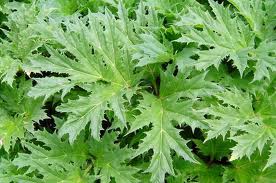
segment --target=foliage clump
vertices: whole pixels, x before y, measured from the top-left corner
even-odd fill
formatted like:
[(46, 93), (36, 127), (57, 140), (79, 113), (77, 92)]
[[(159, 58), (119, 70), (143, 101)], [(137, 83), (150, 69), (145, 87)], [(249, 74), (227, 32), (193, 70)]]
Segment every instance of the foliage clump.
[(212, 0), (205, 1), (197, 0), (37, 0), (9, 1), (1, 0), (0, 5), (0, 116), (0, 182), (49, 183), (89, 183), (93, 182), (114, 183), (164, 182), (173, 183), (193, 182), (206, 183), (276, 183), (276, 177), (276, 0), (225, 0), (224, 2)]

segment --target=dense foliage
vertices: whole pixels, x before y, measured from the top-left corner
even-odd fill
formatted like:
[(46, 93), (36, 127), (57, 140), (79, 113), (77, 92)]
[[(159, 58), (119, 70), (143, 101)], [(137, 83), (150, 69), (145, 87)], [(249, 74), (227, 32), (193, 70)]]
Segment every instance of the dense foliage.
[(206, 183), (276, 183), (276, 0), (228, 0), (224, 1), (204, 0), (27, 0), (15, 1), (1, 0), (0, 5), (0, 145), (0, 183), (90, 183), (95, 182), (110, 183), (160, 183), (164, 182), (173, 183), (197, 182)]

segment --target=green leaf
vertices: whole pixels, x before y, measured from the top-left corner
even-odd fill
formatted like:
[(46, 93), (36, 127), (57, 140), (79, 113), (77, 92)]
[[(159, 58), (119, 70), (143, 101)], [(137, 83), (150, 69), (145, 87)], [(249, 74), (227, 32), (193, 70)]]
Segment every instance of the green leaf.
[(13, 118), (8, 115), (4, 110), (1, 110), (0, 113), (1, 113), (0, 124), (0, 134), (1, 132), (0, 139), (0, 146), (4, 146), (4, 148), (7, 152), (9, 151), (11, 145), (13, 147), (17, 139), (18, 138), (22, 138), (24, 137), (24, 133), (25, 131), (23, 127), (23, 122), (22, 118)]
[(20, 62), (17, 60), (15, 60), (7, 56), (5, 57), (0, 58), (0, 75), (1, 73), (0, 77), (2, 80), (2, 82), (7, 82), (11, 87), (14, 80), (14, 78), (20, 66)]
[(1, 112), (0, 126), (1, 136), (0, 134), (1, 144), (2, 147), (2, 144), (7, 152), (11, 147), (13, 147), (15, 143), (18, 139), (23, 139), (25, 136), (25, 130), (33, 131), (33, 121), (39, 122), (37, 121), (47, 118), (47, 116), (42, 108), (41, 110), (42, 105), (42, 101), (40, 98), (36, 99), (33, 99), (25, 95), (29, 90), (31, 86), (31, 82), (27, 81), (22, 77), (17, 83), (13, 82), (13, 88), (5, 84), (0, 84), (0, 107), (1, 105), (0, 114)]
[(215, 137), (222, 135), (224, 138), (229, 130), (234, 134), (238, 131), (234, 128), (241, 126), (248, 121), (258, 122), (259, 120), (255, 115), (253, 110), (252, 103), (252, 99), (248, 93), (244, 93), (237, 89), (233, 89), (233, 91), (227, 90), (222, 93), (214, 95), (223, 102), (223, 104), (213, 105), (209, 108), (207, 112), (217, 118), (211, 119), (206, 120), (210, 125), (210, 130), (208, 130), (208, 135), (206, 141)]
[[(242, 76), (244, 71), (247, 66), (248, 55), (249, 51), (253, 49), (253, 35), (248, 28), (241, 20), (236, 17), (232, 18), (230, 9), (222, 6), (212, 0), (209, 0), (210, 5), (214, 14), (216, 18), (213, 18), (211, 14), (199, 8), (191, 7), (187, 15), (181, 17), (181, 21), (176, 24), (179, 26), (190, 25), (190, 32), (182, 36), (178, 41), (183, 42), (195, 42), (201, 45), (207, 45), (209, 49), (207, 50), (198, 50), (197, 53), (199, 56), (198, 62), (193, 64), (196, 68), (204, 70), (212, 65), (218, 67), (222, 60), (223, 59), (228, 57), (233, 60), (234, 64), (237, 68)], [(203, 30), (202, 31), (193, 27), (196, 26), (201, 26)]]
[(170, 149), (174, 150), (178, 154), (185, 159), (192, 162), (197, 162), (192, 153), (190, 149), (186, 146), (187, 141), (181, 138), (179, 134), (180, 130), (178, 130), (173, 126), (172, 121), (174, 118), (179, 119), (179, 115), (172, 113), (174, 112), (167, 111), (162, 101), (149, 94), (143, 94), (144, 99), (145, 100), (141, 101), (140, 107), (141, 115), (137, 116), (134, 122), (132, 122), (131, 128), (129, 133), (134, 131), (144, 126), (152, 124), (153, 126), (151, 130), (145, 134), (148, 134), (143, 140), (136, 152), (134, 156), (137, 156), (146, 152), (151, 149), (153, 149), (154, 154), (153, 154), (150, 165), (146, 171), (152, 173), (151, 182), (161, 182), (165, 179), (165, 173), (174, 174)]
[(94, 161), (96, 168), (97, 166), (95, 173), (100, 176), (99, 177), (100, 181), (104, 183), (108, 183), (111, 182), (111, 178), (114, 178), (116, 182), (129, 183), (133, 183), (140, 182), (139, 180), (134, 177), (134, 174), (138, 172), (138, 169), (127, 165), (126, 160), (130, 159), (132, 153), (134, 152), (128, 148), (121, 148), (120, 149), (119, 144), (114, 144), (114, 140), (116, 140), (116, 135), (113, 133), (109, 134), (105, 134), (101, 141), (92, 140), (90, 144), (90, 150), (91, 154), (95, 157), (95, 161)]
[[(262, 39), (265, 39), (270, 38), (271, 34), (273, 34), (273, 27), (275, 24), (273, 26), (273, 11), (275, 12), (275, 7), (276, 7), (275, 3), (271, 0), (263, 0), (265, 1), (259, 0), (251, 0), (247, 1), (241, 0), (229, 0), (230, 3), (238, 9), (239, 13), (240, 14), (244, 17), (250, 26), (257, 36), (258, 36)], [(268, 16), (265, 16), (267, 12), (272, 14)], [(275, 18), (275, 13), (274, 15)]]
[(158, 41), (153, 35), (144, 34), (140, 35), (140, 36), (143, 42), (143, 43), (135, 45), (136, 51), (138, 52), (133, 55), (133, 59), (135, 59), (139, 60), (138, 64), (136, 65), (137, 67), (142, 66), (149, 65), (147, 64), (162, 63), (167, 62), (173, 59), (173, 49), (171, 43), (164, 39), (163, 37), (163, 44)]
[(230, 153), (231, 152), (230, 148), (234, 146), (233, 142), (225, 140), (223, 140), (220, 136), (219, 138), (213, 139), (203, 143), (202, 141), (195, 139), (193, 140), (199, 149), (201, 153), (205, 156), (210, 156), (211, 160), (220, 160), (224, 157), (227, 157)]
[(263, 129), (257, 126), (250, 125), (252, 126), (247, 125), (244, 130), (246, 130), (248, 133), (241, 135), (230, 138), (237, 142), (237, 145), (231, 149), (233, 150), (233, 151), (231, 155), (230, 161), (241, 158), (241, 157), (246, 156), (249, 158), (254, 152), (257, 148), (258, 148), (261, 153), (265, 145), (269, 139), (269, 135), (268, 134), (267, 129)]
[(253, 182), (260, 183), (265, 182), (269, 183), (273, 183), (275, 180), (275, 173), (276, 171), (275, 166), (269, 168), (264, 171), (263, 172), (263, 168), (265, 165), (265, 160), (267, 157), (267, 153), (262, 153), (261, 157), (257, 151), (252, 157), (250, 161), (246, 158), (244, 158), (240, 160), (233, 161), (233, 167), (229, 168), (231, 167), (226, 168), (226, 169), (223, 176), (223, 182), (227, 183), (233, 181), (243, 183)]
[(257, 61), (255, 68), (256, 70), (254, 74), (254, 78), (253, 81), (258, 80), (262, 80), (264, 77), (269, 78), (270, 78), (271, 72), (275, 72), (276, 70), (276, 49), (275, 51), (276, 43), (274, 42), (269, 42), (263, 41), (265, 42), (261, 42), (257, 49), (253, 52), (254, 56), (253, 55), (253, 59)]
[(271, 147), (270, 153), (266, 166), (263, 168), (266, 169), (276, 163), (276, 148), (275, 141), (273, 141), (273, 145)]
[(173, 183), (194, 182), (218, 183), (222, 183), (222, 178), (221, 176), (223, 172), (223, 168), (221, 166), (217, 165), (208, 165), (210, 166), (203, 164), (194, 164), (190, 162), (184, 161), (175, 157), (174, 161), (174, 165), (176, 168), (176, 172), (177, 172), (176, 176), (170, 176), (166, 179), (169, 183)]
[[(195, 96), (203, 96), (210, 91), (216, 92), (220, 89), (215, 85), (210, 82), (204, 81), (204, 75), (200, 75), (193, 77), (190, 79), (186, 79), (181, 76), (173, 76), (171, 72), (162, 73), (161, 77), (160, 96), (158, 98), (150, 94), (144, 93), (142, 102), (140, 100), (139, 111), (141, 112), (131, 124), (131, 128), (129, 132), (130, 133), (146, 126), (152, 125), (152, 129), (146, 133), (146, 135), (136, 152), (134, 156), (137, 156), (146, 152), (151, 149), (153, 150), (153, 154), (150, 165), (146, 171), (152, 173), (151, 182), (162, 182), (166, 173), (174, 175), (174, 171), (172, 163), (171, 153), (171, 149), (175, 151), (178, 155), (187, 160), (193, 162), (197, 162), (187, 145), (186, 145), (188, 141), (184, 140), (179, 134), (180, 130), (175, 128), (175, 120), (179, 124), (187, 123), (193, 128), (198, 127), (202, 128), (206, 127), (203, 122), (203, 117), (200, 112), (193, 109), (193, 100)], [(182, 97), (189, 97), (189, 100), (178, 100)], [(202, 91), (201, 87), (205, 85), (207, 90)]]
[(44, 147), (27, 142), (23, 144), (32, 154), (20, 153), (19, 156), (12, 162), (20, 168), (23, 167), (29, 167), (25, 175), (27, 177), (29, 173), (33, 172), (37, 169), (43, 176), (43, 182), (57, 183), (66, 182), (66, 183), (73, 182), (80, 182), (82, 183), (89, 182), (89, 178), (82, 169), (79, 168), (85, 161), (87, 159), (88, 153), (87, 145), (80, 139), (72, 146), (67, 142), (63, 142), (54, 134), (50, 134), (44, 131), (45, 132), (35, 132), (34, 134), (37, 140), (44, 143)]
[[(97, 81), (97, 80), (101, 79), (101, 76), (97, 71), (93, 65), (84, 64), (80, 63), (78, 63), (73, 60), (72, 60), (64, 55), (61, 54), (52, 48), (48, 47), (48, 51), (51, 56), (49, 58), (39, 55), (31, 58), (31, 61), (32, 67), (41, 71), (48, 71), (60, 73), (64, 73), (69, 74), (71, 80), (78, 82), (84, 82), (87, 80), (91, 82)], [(50, 78), (49, 81), (47, 82), (50, 82)]]
[(59, 131), (59, 135), (62, 136), (68, 133), (69, 135), (69, 140), (71, 144), (74, 141), (80, 132), (85, 128), (88, 123), (90, 124), (91, 134), (93, 137), (99, 140), (100, 138), (100, 131), (102, 128), (102, 121), (104, 118), (104, 112), (109, 109), (108, 104), (110, 104), (111, 109), (113, 109), (115, 113), (121, 121), (122, 123), (126, 123), (123, 104), (124, 100), (122, 98), (122, 91), (120, 91), (120, 87), (111, 85), (109, 87), (102, 85), (94, 85), (93, 91), (90, 95), (85, 97), (81, 97), (77, 100), (70, 100), (66, 103), (63, 104), (56, 109), (60, 112), (65, 112), (69, 114), (66, 122), (62, 126)]
[(34, 80), (38, 83), (37, 84), (36, 86), (31, 88), (31, 89), (28, 93), (28, 95), (35, 98), (43, 96), (45, 96), (45, 97), (44, 101), (55, 93), (60, 91), (61, 89), (62, 91), (62, 98), (73, 88), (75, 84), (74, 82), (70, 82), (70, 79), (66, 78), (58, 77), (48, 77), (46, 78), (37, 78)]

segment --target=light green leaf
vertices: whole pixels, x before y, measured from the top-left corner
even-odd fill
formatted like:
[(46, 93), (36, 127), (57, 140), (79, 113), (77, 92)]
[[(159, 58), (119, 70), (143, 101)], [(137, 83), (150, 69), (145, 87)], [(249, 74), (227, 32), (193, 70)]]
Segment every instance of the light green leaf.
[(90, 95), (85, 97), (81, 97), (77, 100), (69, 100), (68, 102), (61, 105), (56, 109), (60, 112), (64, 112), (69, 113), (67, 121), (63, 124), (59, 131), (59, 135), (62, 136), (68, 133), (69, 135), (69, 140), (71, 144), (83, 129), (85, 129), (86, 125), (90, 123), (91, 135), (98, 140), (100, 139), (100, 131), (102, 128), (102, 121), (104, 118), (104, 112), (109, 109), (108, 104), (111, 104), (111, 108), (115, 111), (115, 115), (117, 115), (121, 122), (125, 124), (125, 118), (124, 109), (122, 104), (123, 100), (121, 97), (122, 94), (119, 87), (110, 85), (110, 86), (99, 85), (95, 85), (94, 90)]
[(68, 78), (54, 77), (49, 77), (45, 78), (37, 78), (34, 80), (38, 83), (37, 84), (36, 86), (31, 88), (31, 89), (28, 93), (28, 95), (35, 98), (43, 96), (45, 96), (45, 97), (44, 101), (54, 94), (55, 93), (60, 92), (58, 91), (62, 90), (62, 98), (74, 87), (74, 83), (69, 80)]
[(135, 179), (134, 174), (138, 172), (138, 169), (127, 165), (126, 160), (130, 159), (131, 154), (133, 153), (131, 149), (125, 148), (121, 148), (120, 149), (119, 144), (114, 144), (114, 140), (116, 140), (114, 132), (110, 134), (105, 134), (101, 141), (97, 141), (93, 139), (91, 143), (90, 144), (90, 151), (95, 158), (95, 162), (94, 162), (97, 168), (96, 174), (98, 174), (100, 179), (102, 183), (107, 183), (111, 182), (111, 178), (114, 178), (116, 182), (129, 183), (135, 183), (140, 182), (136, 177)]
[[(206, 51), (201, 50), (197, 52), (199, 56), (198, 62), (194, 64), (198, 69), (205, 69), (212, 65), (218, 67), (222, 60), (223, 59), (228, 57), (234, 61), (234, 65), (236, 66), (242, 76), (246, 67), (247, 69), (248, 54), (253, 48), (253, 35), (248, 28), (241, 20), (236, 17), (233, 18), (230, 10), (217, 3), (212, 0), (209, 0), (210, 5), (214, 14), (216, 18), (215, 18), (209, 13), (197, 7), (191, 7), (186, 15), (182, 16), (180, 22), (177, 23), (178, 26), (183, 26), (187, 25), (190, 26), (190, 32), (182, 36), (178, 41), (183, 42), (195, 42), (201, 45), (206, 45), (210, 48)], [(203, 30), (202, 31), (193, 27), (196, 26), (201, 26)]]

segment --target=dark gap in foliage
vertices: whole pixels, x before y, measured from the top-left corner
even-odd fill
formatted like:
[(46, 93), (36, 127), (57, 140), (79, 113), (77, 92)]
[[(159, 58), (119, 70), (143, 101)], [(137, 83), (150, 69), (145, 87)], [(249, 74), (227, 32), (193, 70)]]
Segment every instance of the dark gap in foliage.
[(259, 45), (262, 41), (259, 37), (255, 37), (254, 42), (255, 43), (254, 46), (255, 49), (259, 47)]
[(221, 4), (222, 3), (225, 5), (231, 4), (229, 2), (229, 0), (213, 0)]
[(199, 49), (202, 50), (209, 50), (211, 48), (209, 46), (203, 45), (199, 45)]
[(51, 101), (47, 101), (44, 106), (46, 114), (47, 114), (48, 118), (41, 120), (38, 122), (34, 123), (34, 129), (37, 130), (42, 130), (46, 129), (48, 132), (52, 133), (56, 130), (56, 126), (55, 121), (53, 117), (54, 116), (60, 116), (60, 113), (59, 113), (55, 110), (58, 105), (58, 103), (55, 103), (52, 99)]
[(160, 92), (160, 85), (161, 79), (159, 75), (157, 78), (156, 76), (155, 84), (156, 82), (156, 87), (153, 88), (155, 89), (154, 92), (156, 96), (159, 96)]
[(65, 73), (58, 73), (46, 71), (42, 71), (41, 73), (30, 73), (30, 78), (34, 78), (33, 79), (38, 78), (53, 77), (51, 76), (58, 77), (68, 77), (69, 75)]
[(173, 76), (177, 76), (178, 72), (179, 71), (178, 66), (176, 66), (173, 72)]
[(225, 65), (226, 67), (227, 72), (230, 74), (232, 74), (232, 73), (237, 71), (237, 68), (234, 68), (233, 65), (234, 63), (232, 59), (229, 60), (229, 56), (228, 56), (224, 58), (223, 58), (221, 62), (221, 64)]
[(107, 114), (104, 114), (104, 120), (102, 120), (102, 126), (103, 130), (100, 131), (100, 137), (102, 138), (105, 133), (112, 125), (112, 121), (114, 121), (113, 117), (112, 119), (109, 119), (107, 115)]
[[(203, 141), (204, 139), (203, 133), (202, 133), (200, 129), (196, 128), (194, 131), (194, 133), (191, 127), (187, 125), (184, 126), (177, 126), (178, 129), (181, 129), (180, 134), (180, 136), (184, 139), (199, 139)], [(198, 154), (198, 148), (197, 150), (196, 145), (193, 141), (189, 141), (187, 144), (190, 149), (191, 149), (193, 153)]]
[(121, 141), (120, 147), (124, 147), (126, 146), (131, 147), (135, 149), (137, 149), (141, 140), (145, 137), (146, 137), (146, 134), (144, 134), (152, 128), (152, 125), (151, 125), (148, 127), (146, 126), (141, 129), (140, 129), (125, 136), (125, 134), (122, 134), (118, 136), (118, 140), (119, 138)]
[(163, 70), (167, 70), (167, 67), (173, 63), (173, 60), (172, 59), (167, 62), (162, 64), (161, 66)]
[(73, 60), (74, 60), (78, 61), (75, 56), (71, 53), (67, 51), (63, 53), (65, 54), (64, 55), (69, 58)]

